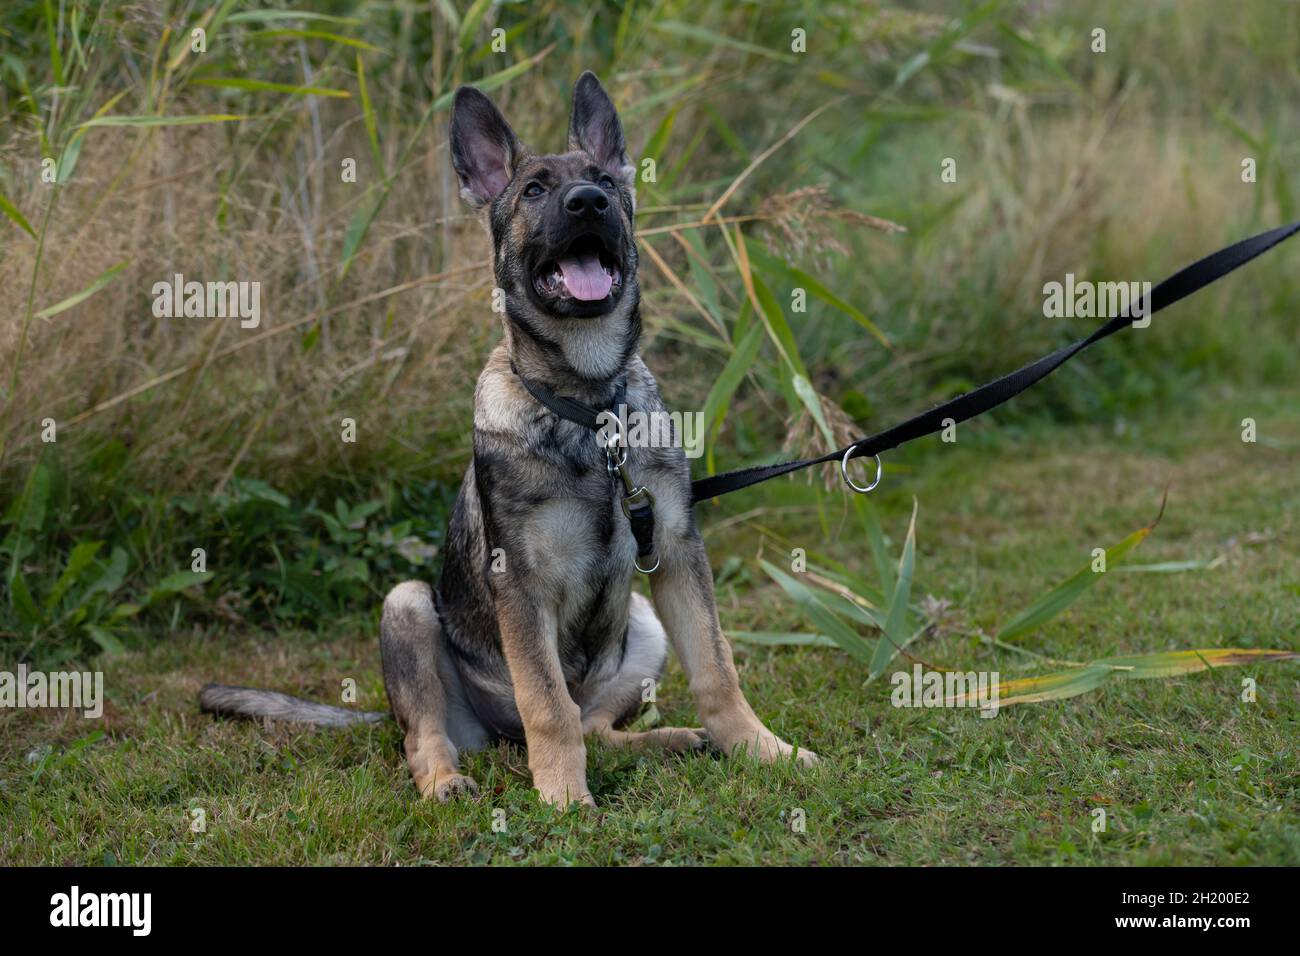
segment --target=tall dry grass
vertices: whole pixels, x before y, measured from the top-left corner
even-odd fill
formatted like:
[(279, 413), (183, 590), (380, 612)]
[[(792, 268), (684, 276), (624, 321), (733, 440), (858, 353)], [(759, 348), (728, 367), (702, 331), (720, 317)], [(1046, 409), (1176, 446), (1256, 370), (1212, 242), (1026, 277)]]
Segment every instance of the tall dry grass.
[[(805, 362), (830, 407), (838, 385), (860, 368), (878, 409), (924, 401), (1051, 342), (1031, 310), (1042, 276), (1128, 262), (1141, 278), (1288, 211), (1282, 167), (1293, 153), (1275, 96), (1251, 98), (1268, 79), (1226, 85), (1244, 59), (1294, 85), (1294, 66), (1283, 63), (1296, 13), (1255, 4), (1236, 21), (1245, 52), (1220, 37), (1213, 5), (1186, 4), (1178, 18), (1106, 4), (1087, 14), (1054, 3), (1006, 4), (958, 22), (944, 3), (919, 12), (874, 5), (697, 10), (681, 3), (574, 5), (555, 1), (521, 12), (482, 3), (442, 10), (354, 2), (326, 8), (344, 20), (246, 19), (235, 5), (109, 3), (62, 3), (51, 28), (40, 3), (12, 15), (6, 31), (52, 29), (63, 54), (64, 90), (37, 56), (40, 33), (27, 37), (29, 104), (7, 95), (4, 191), (41, 226), (43, 263), (32, 284), (38, 246), (10, 227), (0, 268), (6, 311), (0, 330), (5, 379), (15, 384), (0, 418), (0, 484), (12, 484), (41, 451), (40, 420), (52, 417), (69, 446), (123, 439), (142, 489), (221, 487), (239, 469), (299, 486), (359, 467), (425, 469), (463, 454), (470, 381), (497, 328), (488, 305), (483, 232), (460, 208), (445, 149), (446, 98), (455, 83), (522, 67), (494, 92), (527, 140), (558, 147), (568, 80), (585, 66), (603, 70), (638, 150), (652, 149), (675, 168), (671, 189), (647, 189), (642, 228), (697, 220), (725, 198), (724, 214), (759, 213), (766, 198), (821, 183), (835, 205), (904, 221), (911, 237), (884, 241), (842, 224), (833, 230), (845, 255), (813, 257), (820, 278), (885, 326), (899, 347), (891, 352), (849, 322), (793, 329), (814, 355), (857, 355), (852, 367)], [(746, 298), (728, 238), (702, 229), (704, 269), (694, 267), (677, 232), (650, 241), (670, 276), (648, 260), (648, 341), (697, 406), (731, 347), (728, 314), (705, 350), (689, 336), (713, 331), (691, 285), (707, 272), (720, 288), (717, 309), (741, 309)], [(202, 280), (237, 279), (262, 283), (263, 325), (246, 331), (230, 320), (154, 319), (148, 289), (176, 272)], [(75, 175), (54, 187), (40, 181), (40, 161), (111, 100), (110, 114), (136, 117), (246, 113), (244, 122), (83, 130)], [(1262, 186), (1248, 198), (1232, 181), (1239, 136), (1262, 130)], [(121, 262), (124, 270), (81, 305), (42, 320), (19, 308), (31, 290), (34, 312), (68, 298)], [(835, 45), (810, 68), (787, 53), (789, 24), (807, 24), (816, 47)], [(893, 89), (916, 50), (934, 49), (958, 29), (947, 58)], [(336, 90), (338, 97), (208, 85), (225, 77)], [(1093, 19), (1110, 24), (1110, 61), (1079, 51)], [(357, 418), (364, 465), (339, 452), (339, 419)], [(958, 190), (939, 184), (931, 160), (954, 152), (962, 158)], [(186, 51), (185, 32), (195, 23), (217, 24), (208, 53)], [(786, 142), (783, 137), (835, 93), (849, 98)], [(384, 185), (385, 197), (349, 259), (351, 239)], [(492, 54), (486, 43), (494, 26), (510, 30), (508, 54)], [(993, 350), (982, 333), (994, 316), (1008, 319)], [(805, 252), (768, 224), (781, 256)], [(341, 182), (339, 162), (357, 160), (358, 183)], [(283, 30), (311, 30), (337, 38), (269, 36)], [(368, 63), (370, 109), (361, 97), (360, 64)]]
[[(341, 0), (292, 15), (234, 3), (44, 0), (6, 5), (0, 17), (0, 192), (32, 229), (0, 216), (0, 518), (11, 516), (38, 460), (61, 470), (61, 510), (42, 557), (27, 546), (7, 546), (8, 566), (57, 575), (65, 551), (82, 538), (124, 539), (138, 568), (178, 550), (186, 518), (164, 520), (144, 506), (180, 495), (218, 495), (239, 478), (258, 478), (302, 501), (364, 500), (414, 485), (453, 488), (468, 454), (472, 382), (499, 333), (483, 228), (462, 209), (446, 152), (447, 105), (458, 82), (487, 86), (525, 141), (543, 150), (562, 146), (569, 86), (582, 69), (596, 69), (620, 107), (634, 155), (657, 161), (658, 178), (639, 187), (647, 353), (676, 407), (705, 410), (716, 427), (706, 465), (717, 468), (814, 448), (882, 427), (1087, 331), (1091, 323), (1043, 320), (1040, 286), (1064, 273), (1153, 281), (1206, 251), (1296, 214), (1300, 6), (1245, 2), (1226, 18), (1219, 3), (817, 3), (690, 4), (687, 0), (387, 3)], [(1276, 256), (1186, 305), (1149, 335), (1119, 337), (995, 417), (1094, 417), (1235, 383), (1284, 382), (1293, 374), (1300, 289), (1286, 260)], [(188, 279), (261, 283), (261, 327), (243, 330), (235, 319), (155, 319), (150, 289), (179, 271)], [(795, 314), (789, 293), (810, 277), (826, 291)], [(43, 158), (75, 167), (55, 185), (41, 181)], [(1109, 28), (1107, 54), (1091, 54), (1088, 34), (1100, 22)], [(187, 41), (195, 24), (208, 27), (208, 51), (194, 54)], [(1258, 159), (1258, 183), (1242, 184), (1238, 164), (1245, 155)], [(940, 182), (939, 162), (957, 158), (958, 183)], [(793, 28), (806, 30), (810, 53), (790, 53)], [(340, 442), (341, 419), (356, 419), (358, 443)], [(57, 422), (57, 444), (42, 442), (43, 419)], [(342, 181), (343, 159), (356, 160), (357, 183)], [(506, 52), (491, 49), (494, 28), (505, 30)]]

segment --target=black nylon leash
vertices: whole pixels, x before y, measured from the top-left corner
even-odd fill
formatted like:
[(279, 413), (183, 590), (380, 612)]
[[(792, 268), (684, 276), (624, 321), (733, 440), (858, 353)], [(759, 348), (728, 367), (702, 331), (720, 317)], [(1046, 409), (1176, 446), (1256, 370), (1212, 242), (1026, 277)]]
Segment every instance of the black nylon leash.
[[(746, 468), (703, 478), (692, 482), (693, 503), (711, 499), (809, 466), (840, 460), (845, 480), (852, 484), (844, 470), (849, 459), (885, 452), (905, 443), (939, 432), (950, 418), (955, 423), (973, 418), (1002, 404), (1027, 389), (1086, 348), (1131, 323), (1131, 308), (1105, 324), (1089, 336), (890, 428), (820, 457)], [(1138, 311), (1146, 319), (1241, 267), (1300, 231), (1300, 221), (1249, 238), (1212, 253), (1153, 286), (1147, 308)], [(878, 458), (876, 479), (869, 488), (852, 487), (860, 491), (873, 489), (881, 476)]]

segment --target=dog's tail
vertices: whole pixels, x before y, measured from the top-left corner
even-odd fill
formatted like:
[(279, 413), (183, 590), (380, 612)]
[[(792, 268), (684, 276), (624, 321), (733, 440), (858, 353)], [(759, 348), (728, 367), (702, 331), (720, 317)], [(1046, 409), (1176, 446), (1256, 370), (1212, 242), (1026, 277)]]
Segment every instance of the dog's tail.
[(200, 694), (200, 707), (205, 712), (222, 715), (261, 718), (320, 726), (341, 727), (364, 723), (375, 723), (388, 719), (391, 715), (381, 712), (359, 711), (314, 702), (273, 691), (209, 683), (202, 688)]

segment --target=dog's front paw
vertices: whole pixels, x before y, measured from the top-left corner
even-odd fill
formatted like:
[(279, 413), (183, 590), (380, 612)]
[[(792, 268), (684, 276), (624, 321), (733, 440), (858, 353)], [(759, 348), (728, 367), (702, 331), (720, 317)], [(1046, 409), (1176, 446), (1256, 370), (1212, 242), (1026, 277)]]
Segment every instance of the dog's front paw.
[(764, 763), (774, 763), (792, 760), (802, 767), (811, 767), (819, 763), (819, 756), (812, 751), (796, 747), (786, 742), (770, 732), (766, 730), (738, 740), (730, 749), (733, 754), (743, 754), (748, 755)]
[(801, 767), (813, 767), (820, 763), (820, 758), (815, 752), (800, 748), (796, 748), (794, 759)]
[(595, 801), (582, 777), (570, 777), (545, 773), (539, 773), (535, 771), (533, 783), (542, 801), (562, 809), (572, 804), (595, 807)]
[(436, 778), (421, 788), (421, 795), (426, 798), (432, 796), (440, 802), (445, 803), (454, 798), (462, 795), (477, 796), (480, 791), (476, 782), (472, 777), (457, 773)]
[(585, 807), (595, 807), (596, 803), (593, 796), (585, 788), (578, 790), (572, 787), (554, 788), (545, 788), (538, 786), (537, 791), (541, 800), (560, 809), (565, 809), (571, 805), (577, 805)]

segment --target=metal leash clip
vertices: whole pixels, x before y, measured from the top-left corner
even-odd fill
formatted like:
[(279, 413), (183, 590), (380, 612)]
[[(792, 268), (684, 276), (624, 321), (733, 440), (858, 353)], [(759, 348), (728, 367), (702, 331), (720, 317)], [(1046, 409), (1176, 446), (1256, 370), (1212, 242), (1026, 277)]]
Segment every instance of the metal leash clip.
[(628, 459), (627, 445), (623, 442), (621, 433), (616, 429), (611, 429), (603, 445), (606, 458), (607, 473), (612, 477), (620, 475)]
[(847, 472), (848, 460), (855, 447), (851, 446), (846, 450), (840, 464), (840, 468), (843, 480), (853, 490), (858, 493), (867, 493), (875, 489), (880, 482), (883, 474), (883, 467), (878, 454), (874, 455), (876, 466), (876, 474), (874, 479), (867, 487), (860, 486), (854, 482)]
[(621, 435), (616, 433), (609, 437), (604, 446), (607, 470), (611, 477), (617, 477), (621, 482), (624, 494), (621, 501), (622, 509), (630, 524), (637, 543), (638, 553), (634, 558), (634, 565), (640, 573), (649, 574), (657, 570), (660, 564), (658, 554), (654, 554), (654, 565), (649, 568), (641, 567), (640, 560), (642, 547), (648, 540), (647, 553), (653, 554), (653, 513), (654, 497), (646, 486), (635, 485), (626, 467), (628, 456), (627, 446), (621, 441)]

